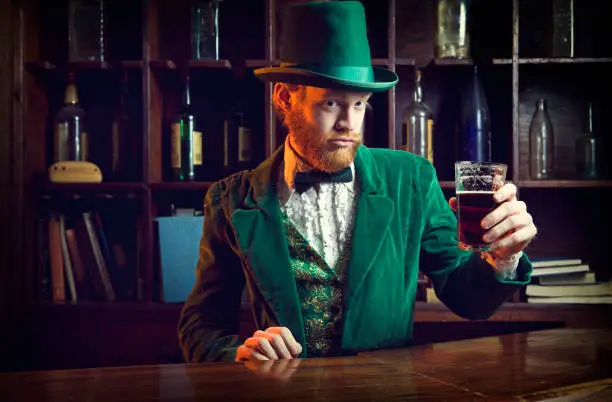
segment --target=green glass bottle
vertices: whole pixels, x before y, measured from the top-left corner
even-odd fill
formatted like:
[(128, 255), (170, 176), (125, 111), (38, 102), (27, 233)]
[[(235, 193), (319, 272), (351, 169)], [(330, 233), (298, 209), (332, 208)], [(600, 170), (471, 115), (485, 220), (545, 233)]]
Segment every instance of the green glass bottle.
[(171, 157), (172, 179), (176, 181), (192, 181), (198, 179), (198, 170), (201, 166), (203, 161), (202, 152), (202, 133), (197, 128), (196, 115), (191, 103), (190, 90), (190, 77), (186, 76), (181, 107), (179, 111), (172, 120), (171, 131)]

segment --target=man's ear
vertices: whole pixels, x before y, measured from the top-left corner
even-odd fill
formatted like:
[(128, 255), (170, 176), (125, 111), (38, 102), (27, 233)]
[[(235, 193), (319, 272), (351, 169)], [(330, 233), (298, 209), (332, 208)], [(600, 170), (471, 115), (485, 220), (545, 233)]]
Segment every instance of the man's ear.
[(275, 105), (284, 113), (285, 113), (289, 110), (291, 102), (291, 93), (290, 89), (288, 85), (284, 83), (275, 83), (273, 93), (273, 97)]

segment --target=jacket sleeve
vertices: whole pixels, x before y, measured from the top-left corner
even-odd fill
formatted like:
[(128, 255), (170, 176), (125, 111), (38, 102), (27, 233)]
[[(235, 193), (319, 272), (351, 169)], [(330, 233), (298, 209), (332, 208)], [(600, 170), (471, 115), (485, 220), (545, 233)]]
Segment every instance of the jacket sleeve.
[(239, 321), (241, 298), (245, 282), (240, 260), (231, 248), (227, 240), (228, 224), (220, 201), (222, 190), (221, 184), (217, 183), (209, 188), (205, 198), (203, 231), (199, 246), (199, 256), (196, 270), (196, 282), (183, 307), (178, 325), (179, 342), (184, 358), (188, 362), (217, 361), (231, 361), (235, 359), (237, 347), (242, 344), (239, 334)]
[(473, 319), (484, 319), (489, 317), (515, 292), (521, 287), (529, 283), (533, 267), (526, 254), (519, 259), (515, 280), (507, 280), (496, 277), (493, 267), (477, 252), (467, 251), (458, 247), (457, 222), (454, 211), (450, 207), (440, 187), (433, 165), (428, 162), (422, 166), (421, 173), (424, 212), (424, 228), (421, 241), (420, 270), (431, 279), (437, 296), (451, 311), (464, 318)]

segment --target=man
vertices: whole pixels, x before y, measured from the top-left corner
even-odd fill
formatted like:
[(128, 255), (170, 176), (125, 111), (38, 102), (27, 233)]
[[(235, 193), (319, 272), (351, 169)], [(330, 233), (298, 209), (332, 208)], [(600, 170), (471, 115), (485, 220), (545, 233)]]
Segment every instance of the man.
[[(437, 295), (452, 311), (465, 318), (487, 318), (514, 292), (529, 282), (532, 265), (522, 251), (537, 231), (524, 203), (516, 200), (516, 187), (507, 184), (496, 193), (499, 202), (505, 201), (484, 219), (485, 239), (494, 246), (491, 252), (481, 254), (458, 248), (454, 197), (447, 203), (437, 180), (434, 167), (425, 159), (404, 151), (371, 149), (361, 145), (361, 130), (366, 104), (372, 93), (389, 90), (399, 81), (392, 71), (372, 67), (363, 7), (359, 1), (304, 3), (290, 8), (287, 17), (281, 66), (256, 70), (259, 79), (275, 81), (273, 100), (289, 131), (284, 145), (253, 171), (241, 172), (212, 185), (206, 196), (204, 224), (197, 270), (197, 281), (183, 309), (179, 327), (180, 342), (186, 361), (229, 361), (268, 360), (340, 355), (371, 349), (410, 345), (413, 325), (413, 310), (419, 269), (433, 281)], [(240, 298), (246, 285), (255, 321), (260, 330), (245, 340), (238, 337)]]

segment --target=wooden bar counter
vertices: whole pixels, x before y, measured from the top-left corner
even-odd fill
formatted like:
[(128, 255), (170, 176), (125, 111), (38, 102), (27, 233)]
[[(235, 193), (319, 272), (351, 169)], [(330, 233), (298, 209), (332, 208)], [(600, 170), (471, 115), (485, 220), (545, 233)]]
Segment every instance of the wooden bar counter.
[(367, 352), (348, 357), (252, 363), (216, 363), (160, 365), (12, 373), (0, 373), (0, 401), (232, 401), (320, 401), (492, 400), (541, 401), (583, 400), (612, 401), (612, 329), (567, 329), (537, 331), (417, 346), (399, 349)]

